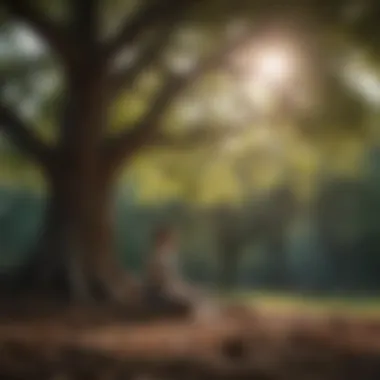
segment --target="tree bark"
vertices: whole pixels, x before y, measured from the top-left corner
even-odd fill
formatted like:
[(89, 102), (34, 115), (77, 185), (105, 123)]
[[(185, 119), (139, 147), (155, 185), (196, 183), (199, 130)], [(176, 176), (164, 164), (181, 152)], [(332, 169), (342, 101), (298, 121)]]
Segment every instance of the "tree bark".
[(23, 276), (41, 290), (51, 289), (54, 293), (66, 295), (84, 300), (115, 300), (123, 302), (126, 297), (131, 295), (131, 283), (117, 259), (113, 246), (112, 203), (113, 177), (107, 169), (101, 147), (108, 119), (107, 99), (105, 95), (106, 81), (106, 68), (103, 61), (99, 60), (95, 52), (89, 51), (90, 62), (86, 60), (69, 72), (67, 99), (63, 116), (60, 142), (53, 163), (46, 171), (49, 188), (50, 199), (47, 218), (40, 245), (26, 270), (31, 275)]
[(74, 168), (59, 166), (49, 179), (50, 183), (50, 196), (46, 211), (46, 218), (41, 230), (41, 235), (37, 245), (31, 254), (30, 259), (17, 275), (17, 285), (14, 289), (23, 294), (30, 292), (67, 299), (86, 300), (111, 300), (123, 301), (123, 297), (128, 297), (129, 285), (128, 278), (122, 267), (117, 261), (117, 256), (113, 250), (112, 221), (112, 184), (99, 174), (97, 183), (87, 184), (77, 179), (78, 171)]

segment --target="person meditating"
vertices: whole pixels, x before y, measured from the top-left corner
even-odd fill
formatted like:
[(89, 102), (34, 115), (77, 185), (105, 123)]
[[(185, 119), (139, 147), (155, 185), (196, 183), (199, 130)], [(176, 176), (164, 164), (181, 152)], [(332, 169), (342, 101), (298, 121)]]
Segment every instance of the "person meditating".
[(148, 258), (146, 263), (144, 287), (145, 299), (149, 307), (158, 312), (188, 314), (191, 312), (194, 301), (194, 295), (191, 288), (182, 280), (179, 269), (178, 254), (179, 238), (177, 232), (173, 229), (169, 227), (161, 227), (156, 232), (153, 241), (153, 247)]

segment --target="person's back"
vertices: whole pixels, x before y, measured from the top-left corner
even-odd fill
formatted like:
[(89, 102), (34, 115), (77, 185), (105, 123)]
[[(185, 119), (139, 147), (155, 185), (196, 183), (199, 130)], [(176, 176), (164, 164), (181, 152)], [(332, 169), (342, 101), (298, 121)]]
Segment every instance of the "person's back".
[(190, 302), (180, 290), (183, 285), (179, 271), (178, 258), (178, 241), (176, 233), (172, 229), (166, 228), (161, 228), (155, 235), (153, 246), (146, 264), (145, 279), (145, 292), (146, 300), (154, 309), (189, 310)]
[(146, 283), (161, 289), (165, 288), (178, 278), (178, 258), (176, 236), (170, 229), (160, 229), (156, 234), (151, 251), (146, 264)]

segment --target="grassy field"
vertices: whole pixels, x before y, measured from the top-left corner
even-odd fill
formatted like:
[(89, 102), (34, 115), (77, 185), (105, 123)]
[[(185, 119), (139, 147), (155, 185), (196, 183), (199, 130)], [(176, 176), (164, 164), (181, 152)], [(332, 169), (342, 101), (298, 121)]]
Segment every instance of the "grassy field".
[(228, 298), (235, 301), (241, 301), (253, 307), (265, 310), (291, 312), (298, 312), (296, 311), (329, 314), (346, 314), (362, 316), (380, 317), (380, 298), (371, 297), (347, 297), (329, 296), (324, 297), (304, 296), (292, 294), (286, 294), (263, 292), (243, 292), (234, 295)]

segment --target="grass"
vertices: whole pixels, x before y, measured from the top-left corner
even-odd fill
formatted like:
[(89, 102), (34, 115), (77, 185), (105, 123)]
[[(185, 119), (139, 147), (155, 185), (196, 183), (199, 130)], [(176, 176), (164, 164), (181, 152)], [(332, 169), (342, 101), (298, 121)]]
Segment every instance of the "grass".
[(228, 298), (236, 301), (238, 300), (257, 308), (265, 310), (271, 310), (275, 312), (307, 312), (327, 314), (348, 314), (354, 316), (380, 317), (380, 298), (370, 297), (349, 297), (327, 296), (323, 297), (313, 296), (305, 296), (294, 294), (287, 294), (263, 292), (245, 292), (236, 294)]

